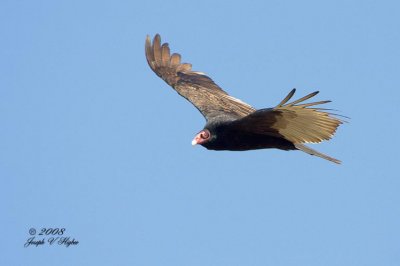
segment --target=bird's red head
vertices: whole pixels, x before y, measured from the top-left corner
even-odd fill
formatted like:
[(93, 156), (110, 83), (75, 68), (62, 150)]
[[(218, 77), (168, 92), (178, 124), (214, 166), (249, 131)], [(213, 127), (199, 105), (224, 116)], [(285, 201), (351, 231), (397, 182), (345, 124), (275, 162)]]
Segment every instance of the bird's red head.
[(211, 134), (209, 130), (205, 129), (201, 131), (195, 136), (195, 137), (192, 141), (192, 145), (203, 144), (209, 141), (210, 140)]

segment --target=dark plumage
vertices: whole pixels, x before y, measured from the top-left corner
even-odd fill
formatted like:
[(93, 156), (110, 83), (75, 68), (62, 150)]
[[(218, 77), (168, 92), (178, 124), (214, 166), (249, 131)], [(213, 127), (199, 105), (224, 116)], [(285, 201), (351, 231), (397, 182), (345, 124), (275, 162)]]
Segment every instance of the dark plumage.
[(340, 163), (340, 161), (311, 149), (303, 143), (317, 143), (331, 138), (342, 121), (334, 116), (325, 109), (313, 107), (331, 101), (323, 101), (308, 103), (302, 103), (319, 93), (314, 92), (288, 104), (295, 92), (294, 88), (276, 107), (257, 110), (245, 103), (229, 95), (224, 91), (210, 78), (203, 73), (191, 71), (191, 64), (181, 62), (181, 56), (175, 53), (171, 55), (167, 42), (161, 45), (161, 37), (157, 34), (154, 38), (152, 44), (149, 36), (147, 36), (145, 46), (146, 59), (151, 69), (178, 92), (182, 96), (192, 103), (203, 115), (207, 121), (204, 129), (197, 134), (192, 144), (200, 144), (208, 149), (215, 150), (227, 150), (238, 151), (269, 148), (275, 148), (285, 150), (301, 150), (312, 155), (315, 155), (336, 163)]

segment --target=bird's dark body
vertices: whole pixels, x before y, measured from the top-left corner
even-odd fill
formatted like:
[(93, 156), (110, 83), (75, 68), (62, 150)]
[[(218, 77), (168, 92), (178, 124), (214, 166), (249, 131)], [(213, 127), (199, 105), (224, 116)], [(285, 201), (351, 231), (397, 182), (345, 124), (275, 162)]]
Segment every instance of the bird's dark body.
[(277, 131), (271, 130), (271, 134), (259, 134), (252, 132), (248, 132), (241, 130), (237, 129), (234, 125), (230, 125), (231, 121), (226, 123), (209, 124), (204, 128), (210, 130), (211, 136), (211, 140), (201, 145), (210, 150), (219, 150), (242, 151), (258, 149), (275, 148), (283, 150), (297, 150), (293, 144), (293, 143), (281, 137)]

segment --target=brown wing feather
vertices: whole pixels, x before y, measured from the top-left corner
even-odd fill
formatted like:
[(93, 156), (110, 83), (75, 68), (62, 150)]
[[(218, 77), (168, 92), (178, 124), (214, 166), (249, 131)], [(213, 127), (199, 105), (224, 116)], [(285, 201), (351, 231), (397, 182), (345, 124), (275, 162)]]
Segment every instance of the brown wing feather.
[(243, 117), (255, 111), (253, 107), (229, 95), (224, 91), (210, 78), (203, 73), (197, 72), (191, 70), (191, 64), (185, 63), (181, 63), (181, 56), (176, 53), (170, 55), (169, 47), (167, 43), (161, 44), (161, 40), (160, 35), (156, 34), (152, 44), (149, 36), (147, 36), (145, 46), (145, 52), (147, 61), (150, 67), (154, 72), (171, 86), (182, 96), (191, 102), (205, 117), (209, 121), (217, 119), (226, 119), (230, 120)]

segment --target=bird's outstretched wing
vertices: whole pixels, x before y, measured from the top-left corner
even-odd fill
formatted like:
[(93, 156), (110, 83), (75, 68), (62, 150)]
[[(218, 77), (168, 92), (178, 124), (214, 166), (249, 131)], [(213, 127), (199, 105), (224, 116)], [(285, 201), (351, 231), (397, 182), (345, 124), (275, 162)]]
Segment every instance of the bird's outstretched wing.
[(304, 143), (319, 143), (325, 140), (331, 139), (339, 125), (344, 122), (335, 116), (327, 109), (314, 107), (314, 106), (330, 102), (331, 101), (322, 101), (307, 103), (302, 103), (319, 93), (317, 91), (292, 102), (287, 103), (295, 93), (295, 88), (275, 107), (271, 108), (258, 110), (241, 119), (231, 122), (229, 125), (241, 130), (253, 133), (283, 138), (293, 143), (296, 148), (310, 154), (318, 156), (336, 163), (340, 163), (340, 161), (306, 147)]
[(334, 114), (330, 113), (328, 109), (313, 107), (314, 106), (331, 102), (329, 101), (322, 101), (307, 103), (302, 103), (305, 101), (313, 97), (319, 93), (319, 91), (314, 92), (290, 103), (287, 103), (294, 94), (296, 89), (293, 89), (284, 100), (273, 109), (273, 113), (277, 115), (277, 122), (271, 126), (279, 131), (278, 132), (294, 143), (319, 143), (325, 140), (331, 139), (335, 133), (339, 125), (343, 123), (342, 119), (336, 118)]
[(145, 52), (147, 61), (151, 69), (168, 84), (174, 88), (178, 93), (189, 101), (201, 112), (208, 122), (215, 120), (231, 120), (244, 117), (255, 111), (253, 107), (229, 95), (224, 91), (210, 78), (203, 73), (191, 70), (191, 64), (185, 63), (181, 63), (181, 58), (180, 54), (175, 53), (171, 55), (168, 43), (161, 44), (160, 34), (156, 34), (152, 44), (149, 36), (147, 36), (145, 46)]

